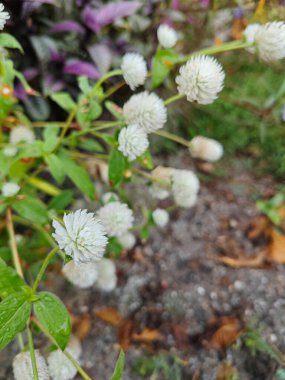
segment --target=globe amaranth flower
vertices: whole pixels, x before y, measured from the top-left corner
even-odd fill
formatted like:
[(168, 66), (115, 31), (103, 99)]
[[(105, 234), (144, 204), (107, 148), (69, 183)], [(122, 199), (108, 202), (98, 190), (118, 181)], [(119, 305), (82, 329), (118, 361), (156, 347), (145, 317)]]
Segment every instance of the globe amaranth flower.
[(12, 146), (9, 146), (5, 148), (4, 147), (3, 152), (2, 150), (4, 156), (9, 157), (14, 157), (17, 153), (18, 149), (16, 147)]
[(194, 206), (197, 200), (197, 196), (200, 186), (198, 177), (192, 171), (186, 170), (181, 170), (173, 169), (172, 176), (172, 191), (175, 203), (181, 207), (188, 208)]
[(4, 6), (1, 2), (0, 4), (0, 30), (3, 30), (4, 26), (5, 26), (6, 22), (10, 17), (9, 13), (5, 11), (4, 10)]
[(98, 276), (96, 263), (80, 263), (76, 264), (73, 260), (65, 264), (62, 270), (63, 273), (66, 278), (74, 285), (80, 288), (87, 288), (92, 286), (95, 282)]
[(163, 48), (172, 48), (176, 43), (178, 38), (175, 30), (169, 26), (165, 24), (161, 24), (163, 25), (160, 25), (157, 31), (157, 37), (160, 44)]
[(154, 198), (157, 199), (162, 200), (166, 199), (170, 196), (170, 192), (166, 189), (162, 187), (158, 184), (157, 183), (153, 183), (149, 188), (150, 195)]
[(106, 194), (105, 192), (101, 198), (102, 203), (105, 204), (109, 203), (110, 202), (118, 201), (119, 199), (118, 195), (115, 193), (111, 192), (107, 192)]
[(263, 61), (267, 62), (279, 60), (285, 58), (285, 22), (280, 21), (278, 22), (269, 22), (257, 29), (254, 38), (256, 49), (259, 56)]
[(134, 53), (128, 53), (124, 55), (121, 66), (121, 69), (123, 73), (123, 76), (127, 84), (130, 86), (131, 90), (135, 90), (135, 88), (139, 86), (144, 84), (147, 77), (147, 67), (146, 63), (144, 59), (140, 54)]
[[(14, 358), (13, 363), (13, 372), (15, 380), (30, 380), (34, 378), (33, 373), (32, 363), (31, 359), (30, 352), (21, 352)], [(50, 378), (48, 368), (45, 360), (38, 350), (35, 350), (36, 363), (37, 367), (38, 375), (39, 380), (49, 380)]]
[(35, 140), (35, 136), (32, 130), (29, 128), (25, 126), (19, 126), (12, 129), (10, 135), (9, 140), (11, 144), (17, 144), (21, 142), (27, 143), (28, 144), (32, 144)]
[[(50, 374), (53, 380), (70, 380), (74, 379), (77, 373), (77, 369), (65, 355), (62, 351), (58, 349), (59, 350), (52, 351), (49, 355), (47, 360)], [(66, 350), (72, 355), (75, 360), (78, 360), (81, 352), (81, 345), (79, 341), (76, 337), (72, 336)]]
[(118, 137), (119, 145), (119, 149), (123, 154), (123, 155), (129, 159), (130, 162), (134, 160), (145, 152), (149, 145), (148, 137), (145, 131), (136, 125), (129, 125), (121, 130)]
[(170, 192), (171, 178), (172, 168), (160, 166), (157, 166), (151, 173), (151, 174), (153, 178), (153, 182), (149, 189), (151, 196), (156, 199), (162, 200), (167, 198), (170, 196)]
[(127, 205), (117, 201), (118, 202), (112, 202), (105, 205), (98, 210), (97, 214), (109, 236), (120, 236), (133, 226), (134, 219), (133, 212)]
[(2, 187), (2, 195), (5, 197), (11, 197), (15, 195), (19, 192), (20, 188), (21, 187), (17, 184), (13, 182), (6, 182), (8, 183), (4, 183)]
[[(255, 42), (255, 37), (257, 30), (259, 30), (261, 26), (261, 24), (255, 23), (248, 25), (243, 32), (246, 42), (250, 43), (253, 45)], [(256, 51), (256, 47), (254, 46), (250, 46), (252, 47), (248, 47), (245, 49), (251, 53), (255, 53)]]
[(134, 95), (123, 105), (123, 114), (128, 125), (133, 124), (138, 126), (143, 129), (146, 133), (150, 133), (162, 128), (167, 120), (167, 110), (162, 100), (154, 93), (150, 93), (146, 91)]
[(136, 238), (133, 234), (129, 232), (125, 232), (125, 233), (119, 236), (118, 239), (118, 240), (122, 247), (128, 250), (132, 249), (134, 246), (136, 242)]
[(102, 290), (108, 292), (114, 290), (117, 284), (116, 266), (115, 265), (113, 261), (109, 259), (103, 259), (97, 264), (98, 268), (98, 273), (97, 286)]
[(53, 236), (57, 242), (60, 248), (64, 250), (66, 254), (72, 257), (76, 263), (97, 261), (101, 259), (104, 253), (108, 241), (105, 230), (100, 220), (92, 213), (88, 213), (87, 210), (82, 210), (80, 209), (69, 214), (65, 214), (63, 219), (64, 225), (63, 227), (58, 221), (54, 220), (52, 224), (55, 229)]
[(188, 101), (193, 102), (195, 101), (200, 104), (211, 104), (217, 97), (219, 92), (223, 89), (225, 74), (222, 67), (215, 58), (207, 56), (201, 55), (192, 57), (187, 63), (180, 68), (179, 74), (176, 78), (176, 81), (179, 94), (186, 96)]
[(223, 146), (217, 141), (216, 140), (201, 136), (195, 136), (190, 142), (190, 147), (189, 149), (192, 156), (193, 157), (212, 162), (214, 162), (218, 160), (222, 157), (223, 153)]
[(152, 217), (155, 224), (160, 227), (165, 227), (169, 221), (169, 214), (166, 210), (158, 208), (159, 209), (155, 209), (152, 214)]

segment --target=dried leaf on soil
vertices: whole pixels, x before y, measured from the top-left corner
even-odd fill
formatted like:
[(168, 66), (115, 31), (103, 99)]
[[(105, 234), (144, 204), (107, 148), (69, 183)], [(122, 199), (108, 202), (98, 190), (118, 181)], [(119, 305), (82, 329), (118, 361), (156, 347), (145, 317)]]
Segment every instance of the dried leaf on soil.
[(82, 315), (77, 316), (73, 315), (72, 316), (71, 315), (73, 328), (75, 332), (75, 334), (82, 342), (89, 334), (92, 326), (90, 317), (88, 314), (84, 314)]
[(131, 341), (131, 340), (133, 333), (134, 325), (134, 321), (131, 319), (125, 319), (127, 320), (122, 320), (119, 326), (118, 333), (118, 342), (122, 350), (123, 349), (125, 352), (129, 348)]
[(235, 367), (232, 366), (231, 363), (227, 362), (223, 362), (218, 368), (216, 378), (216, 380), (233, 380), (236, 378), (237, 378), (238, 373)]
[(142, 342), (147, 342), (147, 343), (156, 341), (163, 340), (163, 337), (159, 331), (155, 329), (146, 328), (139, 333), (138, 334), (134, 333), (132, 337), (134, 340)]
[(271, 243), (269, 244), (268, 251), (268, 258), (273, 261), (280, 264), (285, 264), (285, 236), (281, 234), (275, 230), (271, 230)]
[(237, 268), (254, 267), (252, 268), (261, 267), (264, 263), (266, 255), (266, 251), (261, 251), (258, 255), (252, 258), (244, 258), (246, 257), (240, 258), (233, 258), (225, 256), (218, 258), (218, 261), (226, 265), (230, 266), (234, 268)]
[(118, 326), (121, 322), (123, 318), (122, 317), (118, 310), (110, 307), (106, 307), (108, 308), (104, 308), (95, 310), (95, 315), (105, 322), (109, 323), (114, 326)]
[(240, 321), (238, 319), (234, 318), (230, 318), (224, 317), (226, 318), (222, 318), (222, 324), (215, 332), (212, 336), (210, 340), (210, 344), (213, 348), (218, 349), (224, 349), (232, 345), (240, 335), (242, 332), (242, 325)]

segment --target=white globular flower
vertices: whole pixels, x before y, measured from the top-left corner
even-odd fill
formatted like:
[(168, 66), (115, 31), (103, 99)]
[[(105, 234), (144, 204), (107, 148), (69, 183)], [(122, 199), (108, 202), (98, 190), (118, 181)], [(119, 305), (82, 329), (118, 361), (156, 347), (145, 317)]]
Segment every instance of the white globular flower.
[(17, 153), (18, 149), (16, 147), (12, 146), (9, 146), (3, 149), (3, 155), (7, 157), (14, 157)]
[(105, 192), (101, 198), (102, 203), (105, 204), (109, 203), (110, 202), (118, 201), (119, 199), (118, 195), (115, 193), (111, 192), (107, 192), (106, 194)]
[(128, 206), (129, 205), (116, 201), (118, 202), (112, 202), (105, 205), (98, 210), (97, 214), (109, 236), (120, 236), (133, 226), (134, 219), (133, 212)]
[(176, 77), (176, 81), (179, 94), (186, 96), (188, 101), (193, 102), (195, 101), (200, 104), (210, 104), (217, 98), (218, 94), (223, 88), (224, 84), (225, 74), (222, 67), (215, 58), (207, 56), (201, 55), (192, 57), (187, 63), (180, 68), (179, 75)]
[(259, 56), (263, 61), (268, 62), (279, 60), (285, 58), (285, 22), (279, 21), (281, 22), (270, 22), (263, 25), (256, 31), (254, 39), (257, 52)]
[(32, 144), (35, 140), (35, 136), (32, 130), (29, 128), (25, 126), (19, 126), (17, 127), (12, 129), (10, 134), (10, 138), (9, 139), (11, 144), (19, 144), (17, 143), (23, 142), (28, 144)]
[(150, 93), (146, 91), (134, 95), (123, 105), (123, 114), (128, 125), (129, 124), (134, 124), (138, 126), (143, 129), (146, 133), (150, 133), (162, 128), (167, 120), (167, 110), (161, 98), (160, 98), (154, 93)]
[(135, 90), (135, 88), (139, 86), (144, 84), (147, 76), (147, 67), (146, 63), (144, 59), (140, 54), (134, 53), (128, 53), (124, 55), (121, 66), (121, 69), (123, 73), (123, 76), (127, 84), (130, 86), (131, 90)]
[(153, 211), (152, 216), (154, 222), (157, 226), (162, 227), (162, 228), (166, 226), (169, 221), (169, 214), (166, 210), (157, 208)]
[(170, 196), (170, 192), (166, 189), (160, 186), (156, 183), (154, 183), (149, 187), (149, 191), (152, 197), (156, 199), (162, 200), (166, 199)]
[(118, 240), (122, 247), (128, 250), (132, 249), (134, 246), (136, 242), (136, 238), (135, 235), (129, 232), (125, 232), (125, 233), (119, 236), (118, 239)]
[(5, 197), (11, 197), (15, 195), (19, 192), (20, 188), (21, 187), (17, 184), (13, 182), (6, 182), (8, 183), (4, 183), (2, 187), (2, 195)]
[(97, 272), (97, 268), (96, 263), (80, 263), (76, 264), (73, 260), (65, 264), (62, 270), (63, 273), (66, 278), (74, 285), (80, 288), (88, 288), (92, 286), (96, 281), (98, 273)]
[(104, 291), (109, 292), (115, 289), (117, 282), (116, 267), (113, 261), (109, 259), (103, 259), (97, 264), (98, 268), (98, 276), (97, 283), (96, 283), (99, 288)]
[(93, 262), (101, 259), (104, 253), (108, 241), (105, 230), (100, 220), (92, 213), (90, 213), (86, 210), (80, 209), (69, 214), (65, 214), (63, 219), (64, 225), (63, 227), (58, 221), (54, 220), (52, 224), (55, 229), (53, 236), (57, 242), (60, 248), (64, 250), (66, 254), (72, 257), (76, 264), (82, 262)]
[[(255, 36), (257, 31), (261, 28), (261, 24), (255, 23), (248, 25), (243, 32), (246, 42), (251, 43), (249, 44), (254, 44), (255, 40)], [(255, 47), (253, 46), (247, 48), (245, 49), (251, 53), (255, 53), (256, 51)]]
[(148, 137), (145, 131), (136, 125), (129, 125), (121, 130), (118, 138), (119, 144), (119, 148), (118, 148), (129, 161), (133, 161), (134, 160), (145, 152), (149, 145)]
[(174, 200), (177, 205), (181, 207), (188, 208), (194, 206), (197, 200), (197, 196), (199, 189), (200, 185), (198, 177), (196, 176), (194, 172), (187, 170), (181, 170), (173, 169), (172, 176), (172, 189)]
[(223, 146), (217, 141), (216, 140), (201, 136), (195, 136), (190, 142), (190, 147), (189, 149), (192, 156), (193, 157), (212, 162), (214, 162), (218, 160), (222, 157), (223, 153)]
[(169, 188), (170, 190), (172, 168), (160, 166), (158, 166), (153, 170), (151, 174), (153, 178), (153, 184), (151, 185), (149, 190), (152, 197), (156, 199), (162, 200), (168, 198), (170, 195)]
[(4, 26), (5, 26), (6, 22), (10, 17), (9, 13), (5, 11), (4, 10), (4, 6), (1, 2), (0, 4), (0, 30), (3, 30)]
[[(13, 372), (15, 380), (30, 380), (34, 378), (33, 373), (32, 363), (31, 359), (30, 352), (21, 352), (14, 358), (13, 363)], [(45, 360), (38, 350), (35, 350), (36, 363), (37, 367), (38, 375), (39, 380), (49, 380), (50, 378), (48, 368)]]
[(165, 24), (161, 24), (163, 25), (160, 25), (157, 31), (157, 37), (160, 44), (163, 48), (172, 48), (176, 43), (178, 38), (175, 30), (169, 26)]
[[(47, 360), (50, 374), (53, 380), (73, 380), (77, 373), (77, 369), (65, 355), (62, 351), (58, 349), (50, 353)], [(72, 355), (75, 360), (78, 360), (81, 352), (81, 347), (80, 343), (78, 339), (72, 336), (66, 350)]]

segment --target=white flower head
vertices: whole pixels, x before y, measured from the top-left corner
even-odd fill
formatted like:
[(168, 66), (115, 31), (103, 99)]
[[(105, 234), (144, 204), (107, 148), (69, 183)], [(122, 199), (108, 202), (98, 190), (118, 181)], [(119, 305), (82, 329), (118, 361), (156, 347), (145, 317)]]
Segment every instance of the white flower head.
[(19, 192), (20, 188), (21, 187), (17, 184), (12, 182), (6, 182), (8, 183), (4, 183), (2, 187), (2, 195), (5, 197), (11, 197), (15, 195)]
[(111, 192), (107, 192), (106, 194), (105, 192), (101, 198), (102, 203), (105, 204), (109, 203), (110, 202), (118, 201), (119, 199), (118, 195), (115, 193)]
[[(14, 358), (13, 363), (13, 372), (15, 380), (30, 380), (34, 378), (33, 375), (32, 363), (31, 359), (30, 352), (21, 352)], [(48, 368), (45, 360), (38, 350), (35, 350), (36, 362), (38, 372), (38, 376), (39, 380), (50, 380)]]
[(197, 199), (197, 195), (199, 190), (200, 185), (198, 177), (192, 171), (186, 170), (181, 170), (173, 169), (172, 176), (172, 189), (174, 200), (177, 205), (181, 207), (188, 208), (192, 207), (196, 203)]
[(157, 183), (154, 183), (149, 187), (149, 191), (152, 197), (156, 199), (162, 200), (166, 199), (170, 196), (170, 192), (166, 189), (162, 187), (158, 184)]
[[(50, 374), (53, 380), (73, 380), (77, 373), (77, 369), (71, 362), (63, 353), (62, 351), (58, 349), (50, 353), (47, 360)], [(70, 342), (66, 350), (72, 355), (75, 360), (78, 360), (81, 352), (81, 346), (79, 341), (76, 337), (71, 337)]]
[(3, 155), (7, 157), (14, 157), (17, 153), (18, 149), (16, 147), (12, 146), (9, 146), (3, 149)]
[(109, 236), (120, 236), (133, 226), (134, 219), (133, 212), (127, 205), (117, 201), (118, 202), (112, 202), (105, 205), (98, 210), (97, 214)]
[(135, 235), (129, 232), (125, 232), (125, 233), (119, 236), (118, 239), (119, 243), (123, 246), (122, 247), (128, 250), (132, 249), (134, 246), (136, 242), (136, 238)]
[(35, 140), (35, 136), (32, 130), (29, 128), (25, 126), (19, 126), (17, 127), (12, 129), (10, 135), (10, 143), (13, 144), (17, 144), (21, 142), (23, 142), (28, 144), (32, 144)]
[(214, 162), (218, 160), (222, 157), (223, 153), (223, 146), (217, 141), (216, 140), (201, 136), (196, 136), (191, 140), (189, 149), (192, 156), (193, 157), (212, 162)]
[(64, 250), (66, 254), (72, 257), (76, 263), (97, 261), (101, 259), (104, 253), (108, 241), (105, 230), (100, 220), (92, 213), (88, 213), (87, 210), (82, 210), (80, 209), (69, 214), (65, 214), (63, 219), (64, 227), (54, 219), (52, 224), (55, 229), (53, 236), (57, 242), (60, 248)]
[(263, 25), (257, 30), (254, 37), (256, 49), (259, 56), (263, 61), (267, 62), (279, 60), (285, 58), (285, 22), (279, 21), (281, 22), (270, 22)]
[(114, 290), (117, 284), (116, 266), (115, 265), (113, 261), (109, 259), (103, 259), (97, 264), (98, 266), (98, 275), (97, 286), (102, 290), (108, 292)]
[(146, 63), (144, 59), (140, 54), (134, 53), (128, 53), (124, 55), (121, 66), (121, 69), (123, 73), (123, 76), (127, 84), (130, 86), (131, 90), (135, 90), (135, 88), (139, 86), (144, 84), (147, 76), (147, 67)]
[(210, 104), (216, 99), (219, 92), (223, 89), (225, 74), (222, 67), (215, 58), (207, 56), (201, 55), (192, 57), (187, 63), (180, 68), (179, 74), (176, 78), (176, 81), (179, 94), (186, 96), (188, 101), (193, 102), (195, 101), (200, 104)]
[(167, 110), (161, 98), (160, 98), (154, 93), (150, 93), (145, 91), (138, 94), (133, 95), (123, 106), (123, 113), (127, 124), (134, 124), (138, 126), (143, 129), (146, 133), (150, 133), (162, 128), (167, 120)]
[(80, 288), (88, 288), (92, 286), (95, 282), (97, 278), (97, 268), (96, 263), (84, 263), (80, 263), (76, 264), (73, 260), (65, 264), (62, 270), (63, 273), (66, 278), (74, 285)]
[(163, 25), (160, 25), (157, 31), (157, 37), (160, 44), (163, 48), (172, 48), (176, 43), (178, 38), (175, 30), (169, 26), (165, 24), (161, 24)]
[[(261, 25), (262, 24), (254, 23), (248, 25), (243, 32), (246, 42), (253, 44), (254, 45), (256, 32), (260, 29)], [(256, 48), (253, 46), (245, 49), (251, 53), (255, 53), (256, 52)]]
[(145, 152), (149, 145), (148, 137), (145, 131), (136, 125), (129, 125), (121, 130), (118, 137), (119, 145), (119, 149), (123, 154), (123, 155), (129, 159), (130, 162), (134, 160)]
[(0, 30), (3, 30), (4, 26), (5, 26), (6, 22), (10, 17), (9, 13), (5, 11), (4, 10), (4, 6), (1, 2), (0, 4)]
[(153, 219), (155, 224), (160, 227), (165, 227), (169, 221), (169, 214), (166, 210), (158, 208), (153, 211), (152, 216)]

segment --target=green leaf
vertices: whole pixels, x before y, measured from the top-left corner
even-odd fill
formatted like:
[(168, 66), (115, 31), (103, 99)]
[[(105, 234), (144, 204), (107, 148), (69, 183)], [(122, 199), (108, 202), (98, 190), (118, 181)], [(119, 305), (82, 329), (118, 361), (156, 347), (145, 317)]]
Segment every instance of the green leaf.
[(93, 98), (88, 105), (81, 106), (80, 110), (78, 111), (76, 115), (76, 119), (82, 128), (86, 128), (90, 126), (91, 122), (95, 120), (100, 116), (102, 112), (102, 108), (100, 104), (96, 101)]
[(54, 102), (58, 104), (58, 106), (65, 110), (67, 112), (71, 112), (76, 106), (76, 104), (68, 93), (62, 92), (58, 92), (53, 94), (52, 93), (51, 97)]
[(18, 292), (10, 295), (6, 298), (0, 303), (0, 350), (2, 349), (15, 338), (15, 336), (25, 328), (29, 317), (31, 312), (31, 304), (27, 299), (28, 295), (23, 292)]
[(60, 128), (49, 125), (44, 129), (44, 131), (43, 135), (44, 139), (43, 150), (46, 152), (52, 152), (56, 146), (58, 142), (58, 135), (59, 129)]
[(48, 292), (41, 292), (37, 294), (38, 300), (34, 304), (34, 311), (36, 316), (42, 325), (47, 329), (49, 333), (55, 340), (61, 349), (64, 350), (68, 343), (71, 330), (71, 325), (70, 318), (65, 306), (59, 298), (53, 294)]
[(138, 160), (142, 166), (148, 169), (153, 169), (154, 167), (153, 160), (150, 151), (148, 150), (150, 149), (146, 150), (144, 154), (139, 157)]
[(119, 106), (115, 103), (109, 100), (105, 102), (105, 106), (110, 113), (118, 120), (123, 120), (123, 113)]
[(122, 181), (125, 168), (125, 159), (122, 153), (115, 148), (111, 153), (109, 157), (109, 167), (108, 165), (109, 171), (109, 179), (111, 186), (115, 187), (117, 185)]
[(21, 290), (24, 285), (25, 287), (25, 283), (23, 280), (17, 273), (14, 269), (6, 265), (6, 264), (1, 258), (0, 261), (0, 296), (1, 298), (5, 298), (11, 294)]
[(28, 197), (24, 199), (13, 203), (12, 208), (21, 216), (31, 221), (32, 222), (41, 224), (45, 224), (49, 222), (49, 218), (47, 210), (45, 205), (39, 200), (35, 198), (29, 197)]
[(152, 62), (152, 86), (155, 87), (159, 86), (165, 79), (168, 75), (176, 62), (180, 59), (180, 55), (175, 52), (171, 50), (157, 50)]
[(46, 162), (51, 173), (51, 174), (58, 183), (62, 183), (64, 179), (65, 175), (65, 173), (62, 162), (61, 161), (55, 154), (51, 154), (47, 156), (46, 155), (45, 160)]
[(23, 158), (41, 157), (43, 155), (42, 150), (42, 141), (37, 141), (32, 144), (29, 145), (29, 147), (19, 149), (19, 152), (15, 158), (15, 160), (19, 160)]
[(68, 156), (64, 150), (61, 150), (58, 156), (62, 162), (64, 169), (64, 170), (66, 174), (75, 185), (85, 194), (91, 199), (95, 199), (95, 187), (87, 171), (82, 167), (78, 165)]
[(72, 191), (70, 190), (65, 190), (67, 191), (62, 191), (60, 194), (56, 196), (49, 202), (48, 207), (51, 211), (51, 209), (58, 210), (62, 210), (66, 208), (69, 204), (71, 204), (74, 198), (74, 195)]
[(86, 95), (87, 95), (91, 92), (91, 88), (89, 84), (88, 78), (85, 76), (81, 76), (79, 77), (78, 78), (78, 84), (81, 91)]
[(5, 33), (1, 33), (0, 36), (0, 45), (1, 47), (17, 49), (21, 51), (23, 54), (23, 49), (19, 42), (18, 42), (16, 38), (9, 34)]
[(100, 152), (100, 153), (104, 152), (104, 147), (98, 142), (95, 140), (87, 139), (85, 140), (80, 142), (79, 145), (80, 148), (88, 151), (95, 152)]
[(125, 355), (123, 351), (121, 349), (120, 354), (118, 360), (117, 360), (115, 369), (113, 374), (109, 380), (120, 380), (122, 377), (124, 367), (125, 359)]

